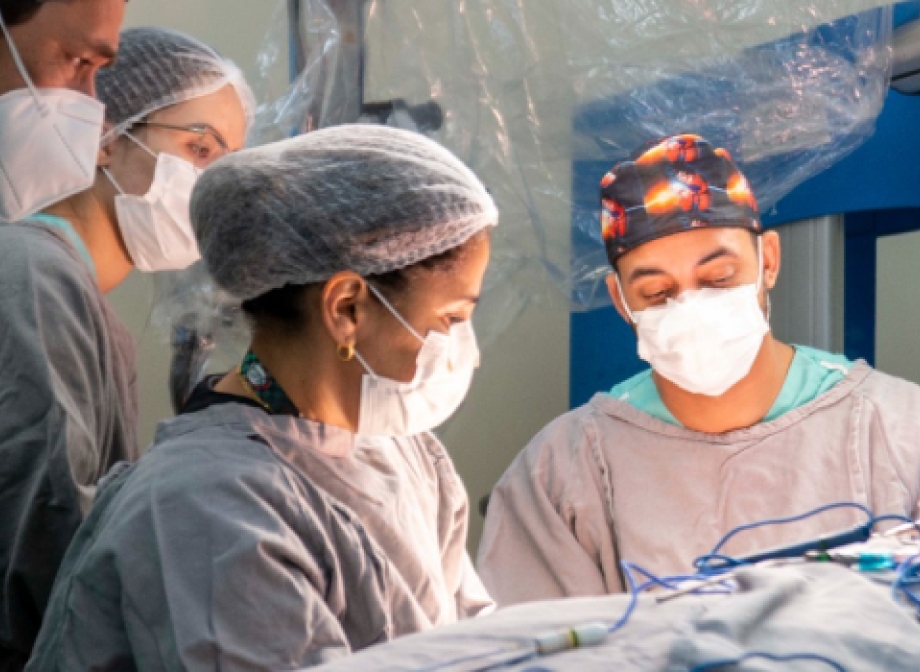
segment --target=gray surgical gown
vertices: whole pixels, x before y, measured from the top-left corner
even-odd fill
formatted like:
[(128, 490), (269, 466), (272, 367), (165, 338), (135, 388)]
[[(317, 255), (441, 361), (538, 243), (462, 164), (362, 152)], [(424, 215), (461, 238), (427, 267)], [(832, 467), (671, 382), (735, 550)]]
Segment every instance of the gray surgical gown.
[(117, 319), (85, 263), (63, 235), (43, 225), (27, 223), (0, 227), (0, 580), (0, 672), (22, 669), (37, 635), (58, 567), (94, 496), (96, 482), (115, 461), (137, 458), (134, 342), (126, 329)]
[(442, 445), (429, 435), (403, 439), (358, 440), (348, 431), (235, 403), (223, 402), (160, 424), (156, 441), (141, 460), (104, 487), (66, 557), (29, 670), (47, 672), (54, 670), (292, 670), (326, 661), (361, 648), (476, 614), (492, 606), (465, 551), (468, 506), (466, 493)]
[[(871, 508), (876, 514), (893, 513), (917, 517), (920, 494), (920, 386), (879, 373), (860, 361), (841, 382), (814, 400), (774, 420), (723, 434), (706, 434), (667, 424), (607, 394), (597, 394), (589, 403), (553, 421), (519, 455), (493, 491), (478, 560), (483, 581), (499, 605), (570, 596), (602, 595), (624, 590), (618, 561), (629, 560), (659, 575), (688, 573), (695, 558), (708, 552), (723, 534), (740, 524), (798, 514), (829, 503), (854, 500)], [(770, 526), (739, 534), (723, 549), (731, 555), (803, 540), (866, 522), (863, 512), (839, 509), (795, 524)]]

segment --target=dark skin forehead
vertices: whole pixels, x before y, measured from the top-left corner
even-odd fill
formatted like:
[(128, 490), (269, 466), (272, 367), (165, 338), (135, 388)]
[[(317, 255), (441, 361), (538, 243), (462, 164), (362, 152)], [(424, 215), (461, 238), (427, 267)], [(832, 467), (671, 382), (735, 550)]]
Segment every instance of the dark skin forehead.
[(469, 306), (470, 311), (477, 304), (482, 290), (482, 279), (489, 261), (491, 246), (490, 236), (486, 233), (475, 237), (462, 245), (463, 251), (453, 260), (446, 263), (443, 267), (425, 268), (409, 268), (406, 273), (407, 287), (400, 292), (394, 293), (384, 288), (384, 292), (394, 306), (414, 315), (436, 314), (445, 307)]

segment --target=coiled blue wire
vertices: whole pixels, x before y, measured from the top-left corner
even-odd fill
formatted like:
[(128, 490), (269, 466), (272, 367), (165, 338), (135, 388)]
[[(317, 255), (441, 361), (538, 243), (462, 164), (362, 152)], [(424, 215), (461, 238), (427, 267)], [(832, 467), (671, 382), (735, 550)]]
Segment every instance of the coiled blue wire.
[[(798, 515), (783, 518), (769, 519), (737, 526), (724, 535), (713, 548), (711, 552), (695, 560), (694, 565), (702, 570), (708, 562), (716, 560), (725, 561), (726, 567), (719, 572), (726, 572), (745, 563), (736, 558), (718, 553), (726, 543), (737, 534), (760, 527), (798, 522), (831, 510), (846, 508), (854, 508), (863, 511), (867, 517), (867, 524), (870, 528), (883, 521), (899, 521), (913, 524), (920, 534), (920, 526), (910, 518), (897, 514), (874, 515), (868, 507), (858, 502), (837, 502), (822, 506)], [(630, 593), (630, 599), (622, 615), (608, 627), (608, 633), (612, 634), (624, 628), (636, 610), (641, 593), (654, 586), (675, 590), (682, 581), (711, 579), (717, 572), (708, 571), (694, 574), (660, 577), (634, 563), (623, 561), (620, 564)], [(749, 659), (760, 658), (777, 662), (785, 662), (797, 660), (811, 660), (823, 663), (840, 672), (847, 672), (839, 663), (827, 657), (812, 653), (776, 654), (755, 651), (746, 653), (734, 659), (726, 659), (698, 665), (689, 672), (703, 672), (729, 666), (735, 666)], [(508, 658), (485, 664), (479, 672), (524, 662), (538, 657), (538, 652), (525, 649), (516, 652), (510, 647), (502, 647), (483, 653), (458, 658), (417, 670), (416, 672), (432, 672), (449, 666), (494, 656), (507, 652)], [(920, 553), (901, 564), (892, 588), (894, 595), (901, 594), (920, 610), (920, 599), (910, 590), (911, 586), (920, 585)], [(724, 587), (702, 586), (691, 593), (708, 594), (730, 592)], [(641, 574), (648, 580), (638, 585), (633, 573)]]

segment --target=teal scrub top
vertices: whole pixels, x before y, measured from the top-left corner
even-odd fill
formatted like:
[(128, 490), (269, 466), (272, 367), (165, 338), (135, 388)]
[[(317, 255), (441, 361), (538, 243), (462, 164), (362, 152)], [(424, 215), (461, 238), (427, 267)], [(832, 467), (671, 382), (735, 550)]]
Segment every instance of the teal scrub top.
[[(813, 400), (830, 389), (847, 375), (854, 364), (843, 355), (833, 354), (805, 346), (796, 345), (794, 357), (779, 395), (762, 422), (769, 422)], [(609, 394), (658, 419), (673, 425), (680, 426), (679, 422), (666, 407), (652, 378), (652, 370), (648, 369), (615, 386)]]
[(26, 221), (32, 221), (39, 222), (56, 230), (63, 234), (77, 252), (95, 278), (97, 277), (95, 265), (93, 260), (84, 242), (69, 221), (57, 216), (41, 213), (37, 213), (28, 217)]

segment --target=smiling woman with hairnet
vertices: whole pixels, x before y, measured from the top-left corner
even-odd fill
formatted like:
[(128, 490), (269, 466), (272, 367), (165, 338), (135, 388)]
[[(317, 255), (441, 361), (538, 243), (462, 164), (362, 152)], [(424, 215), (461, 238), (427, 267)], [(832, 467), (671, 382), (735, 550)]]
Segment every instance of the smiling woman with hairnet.
[[(199, 257), (189, 217), (190, 193), (201, 169), (226, 152), (240, 148), (244, 141), (251, 96), (237, 69), (204, 44), (173, 31), (147, 28), (123, 31), (117, 63), (97, 76), (97, 92), (106, 107), (107, 134), (98, 155), (93, 187), (51, 205), (20, 222), (0, 226), (0, 394), (0, 669), (22, 669), (37, 634), (58, 567), (72, 538), (91, 505), (99, 478), (117, 461), (137, 459), (134, 341), (115, 315), (105, 295), (121, 283), (134, 267), (147, 271), (181, 268)], [(17, 177), (36, 183), (59, 177), (33, 157)]]
[(193, 220), (206, 265), (219, 286), (239, 298), (254, 327), (251, 347), (236, 371), (204, 380), (179, 417), (160, 425), (155, 443), (141, 461), (110, 479), (67, 555), (30, 669), (281, 670), (316, 664), (369, 645), (480, 613), (492, 606), (465, 552), (468, 498), (444, 447), (429, 431), (448, 418), (463, 400), (480, 357), (470, 322), (490, 255), (489, 231), (497, 222), (496, 206), (476, 176), (449, 152), (422, 136), (389, 128), (356, 125), (328, 129), (224, 158), (202, 176), (192, 201)]

